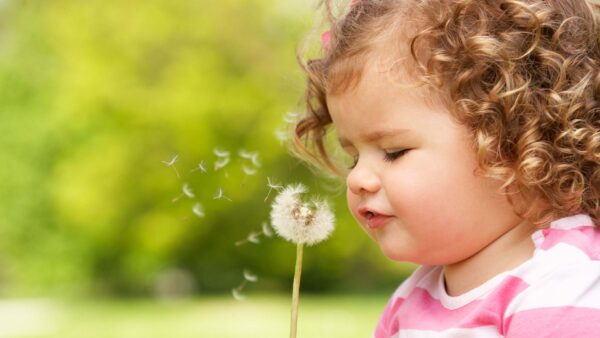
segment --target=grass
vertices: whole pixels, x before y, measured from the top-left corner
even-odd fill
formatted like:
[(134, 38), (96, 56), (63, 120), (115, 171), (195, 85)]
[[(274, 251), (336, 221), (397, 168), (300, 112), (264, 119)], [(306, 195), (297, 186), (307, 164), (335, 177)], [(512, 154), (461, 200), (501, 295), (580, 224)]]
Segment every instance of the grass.
[[(207, 337), (214, 338), (252, 337), (258, 338), (289, 337), (289, 328), (291, 296), (285, 295), (258, 295), (248, 294), (246, 300), (238, 302), (229, 296), (214, 296), (197, 298), (192, 300), (168, 303), (149, 300), (109, 300), (66, 302), (45, 302), (43, 311), (38, 311), (38, 323), (44, 327), (46, 332), (27, 332), (26, 327), (20, 334), (15, 327), (10, 335), (0, 333), (0, 337), (76, 338), (189, 338)], [(299, 315), (298, 337), (358, 338), (371, 337), (376, 322), (386, 302), (387, 295), (331, 295), (323, 296), (301, 295)], [(31, 328), (36, 326), (36, 315), (27, 315), (26, 323)], [(2, 325), (2, 312), (0, 312), (0, 328)], [(15, 323), (14, 317), (11, 322)]]

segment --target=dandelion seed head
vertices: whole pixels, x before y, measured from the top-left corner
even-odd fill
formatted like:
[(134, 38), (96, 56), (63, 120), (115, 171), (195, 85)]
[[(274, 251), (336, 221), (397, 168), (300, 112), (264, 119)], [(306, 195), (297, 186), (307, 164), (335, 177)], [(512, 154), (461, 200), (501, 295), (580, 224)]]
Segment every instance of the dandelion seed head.
[(335, 217), (326, 201), (313, 199), (311, 202), (304, 202), (300, 199), (300, 195), (307, 192), (307, 188), (301, 184), (294, 184), (286, 187), (278, 194), (273, 203), (270, 216), (272, 224), (277, 234), (287, 240), (297, 244), (304, 244), (313, 245), (325, 239), (330, 235), (334, 228)]

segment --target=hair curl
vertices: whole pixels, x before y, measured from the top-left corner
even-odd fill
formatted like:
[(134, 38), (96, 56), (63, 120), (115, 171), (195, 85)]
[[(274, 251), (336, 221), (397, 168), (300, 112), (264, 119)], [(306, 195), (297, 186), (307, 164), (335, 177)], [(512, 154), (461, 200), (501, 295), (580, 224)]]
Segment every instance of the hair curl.
[[(471, 131), (478, 164), (477, 173), (503, 181), (503, 189), (519, 196), (520, 206), (507, 194), (517, 213), (537, 226), (544, 226), (551, 220), (581, 212), (589, 214), (597, 225), (600, 218), (600, 34), (597, 6), (584, 0), (459, 0), (362, 0), (338, 17), (333, 16), (331, 0), (324, 3), (331, 30), (331, 42), (320, 58), (304, 62), (299, 52), (299, 61), (309, 80), (305, 96), (307, 114), (296, 124), (293, 147), (297, 154), (312, 163), (342, 174), (330, 158), (324, 143), (327, 130), (332, 123), (326, 103), (327, 93), (348, 88), (359, 81), (365, 61), (377, 45), (407, 31), (408, 19), (418, 17), (418, 30), (406, 40), (419, 74), (416, 79), (448, 96), (447, 108), (457, 120)], [(393, 44), (383, 48), (391, 53), (396, 48)]]

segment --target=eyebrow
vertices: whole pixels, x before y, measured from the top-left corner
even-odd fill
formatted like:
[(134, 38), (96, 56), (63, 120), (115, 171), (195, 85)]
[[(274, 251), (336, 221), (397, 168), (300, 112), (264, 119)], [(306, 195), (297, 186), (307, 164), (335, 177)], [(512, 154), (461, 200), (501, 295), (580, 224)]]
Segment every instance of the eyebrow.
[[(400, 135), (401, 136), (411, 133), (411, 130), (407, 129), (397, 128), (393, 128), (389, 129), (385, 129), (372, 131), (365, 134), (362, 138), (367, 142), (371, 142), (376, 140)], [(338, 140), (341, 146), (343, 147), (351, 145), (351, 142), (344, 137), (340, 136)]]

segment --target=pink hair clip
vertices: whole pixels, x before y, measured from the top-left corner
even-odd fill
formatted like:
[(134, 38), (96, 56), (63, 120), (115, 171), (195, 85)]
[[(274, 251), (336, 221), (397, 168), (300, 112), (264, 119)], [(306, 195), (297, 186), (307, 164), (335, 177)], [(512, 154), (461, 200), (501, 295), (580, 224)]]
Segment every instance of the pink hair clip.
[(324, 31), (321, 36), (321, 41), (323, 48), (328, 49), (330, 46), (330, 31), (328, 30), (329, 31)]
[[(330, 31), (328, 30), (329, 31), (324, 31), (321, 36), (321, 41), (323, 48), (328, 49), (330, 48), (330, 42), (331, 38), (330, 35)], [(358, 4), (361, 0), (352, 0), (350, 4), (350, 7), (352, 7)]]

